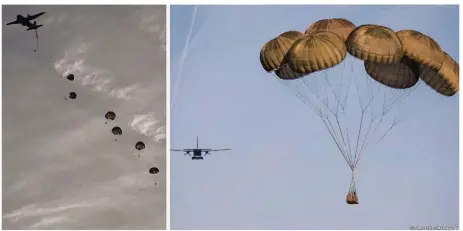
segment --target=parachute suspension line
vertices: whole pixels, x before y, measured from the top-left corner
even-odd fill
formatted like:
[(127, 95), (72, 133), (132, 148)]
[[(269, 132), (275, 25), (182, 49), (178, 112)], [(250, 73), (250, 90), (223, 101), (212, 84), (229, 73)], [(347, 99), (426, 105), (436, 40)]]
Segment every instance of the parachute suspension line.
[(356, 188), (355, 181), (354, 170), (352, 170), (352, 175), (350, 184), (349, 189), (350, 190), (347, 192), (351, 193), (355, 193), (356, 195)]
[(38, 33), (36, 28), (35, 30), (36, 44), (36, 49), (34, 51), (35, 53), (38, 49)]
[[(303, 97), (300, 92), (301, 91), (296, 90), (296, 96), (305, 104), (311, 107), (317, 115), (321, 118), (322, 118), (322, 114), (321, 114), (320, 110), (319, 110), (315, 107), (313, 105), (308, 98)], [(288, 80), (283, 80), (276, 76), (274, 72), (272, 72), (272, 75), (276, 77), (278, 81), (288, 89), (291, 90), (289, 84)]]
[(368, 107), (368, 104), (364, 106), (364, 104), (362, 101), (360, 94), (359, 79), (357, 78), (355, 78), (356, 84), (355, 84), (357, 96), (360, 106), (361, 117), (360, 120), (359, 128), (357, 132), (357, 137), (356, 141), (355, 150), (353, 154), (351, 153), (353, 160), (353, 165), (355, 169), (355, 164), (357, 159), (357, 155), (359, 146), (359, 143), (361, 136), (363, 124), (364, 119), (365, 115), (366, 108)]
[(326, 127), (333, 139), (342, 155), (351, 169), (353, 169), (352, 161), (350, 161), (350, 159), (348, 155), (340, 145), (338, 140), (336, 136), (334, 135), (334, 131), (331, 131), (335, 129), (333, 129), (330, 121), (328, 119), (328, 124), (325, 119), (324, 117), (322, 120), (324, 123)]
[[(320, 101), (324, 108), (336, 117), (339, 130), (335, 129), (327, 114), (323, 112), (323, 108), (317, 108), (314, 103), (310, 99), (310, 97), (306, 96), (304, 97), (298, 90), (296, 95), (297, 95), (299, 99), (312, 108), (321, 119), (325, 125), (325, 126), (332, 137), (336, 145), (346, 161), (351, 168), (353, 168), (353, 163), (351, 158), (349, 158), (347, 147), (343, 132), (341, 128), (338, 116), (339, 112), (339, 107), (336, 112), (329, 107), (328, 98), (322, 97), (322, 92), (317, 91), (316, 87), (319, 83), (320, 76), (316, 75), (320, 73), (311, 73), (316, 76), (307, 76), (295, 81), (295, 82), (299, 83), (299, 88), (304, 86), (308, 88), (310, 93), (312, 94)], [(341, 135), (342, 141), (338, 135), (338, 130)], [(288, 87), (288, 85), (283, 79), (284, 85)], [(338, 100), (339, 104), (341, 104), (341, 100)]]
[[(336, 107), (336, 111), (330, 109), (328, 102), (323, 103), (329, 110), (336, 120), (337, 129), (333, 128), (335, 127), (328, 118), (326, 115), (326, 119), (329, 122), (325, 124), (330, 133), (337, 144), (340, 151), (350, 168), (354, 170), (354, 160), (352, 159), (352, 155), (348, 155), (352, 152), (347, 126), (343, 132), (340, 120), (339, 106), (345, 116), (345, 104), (347, 101), (347, 97), (348, 93), (346, 93), (345, 100), (340, 100), (338, 96), (336, 95), (335, 90), (333, 86), (329, 81), (326, 74), (325, 77), (325, 82), (330, 89), (334, 96), (337, 103)], [(341, 90), (344, 82), (344, 76), (343, 74), (339, 86)], [(351, 87), (349, 82), (348, 89)], [(344, 70), (345, 65), (342, 69)], [(339, 134), (341, 137), (338, 136), (338, 132)]]

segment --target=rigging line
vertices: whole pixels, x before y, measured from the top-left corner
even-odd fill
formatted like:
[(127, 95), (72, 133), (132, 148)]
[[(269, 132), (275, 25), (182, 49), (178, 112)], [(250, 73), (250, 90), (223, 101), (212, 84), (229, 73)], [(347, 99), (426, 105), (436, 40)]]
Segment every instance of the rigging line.
[[(347, 157), (343, 151), (340, 147), (338, 143), (336, 138), (333, 135), (330, 128), (326, 122), (325, 118), (324, 120), (323, 118), (322, 120), (326, 127), (332, 137), (333, 141), (335, 142), (337, 147), (338, 147), (338, 149), (341, 153), (341, 154), (344, 158), (349, 167), (352, 169), (352, 166)], [(329, 123), (329, 120), (328, 121)]]
[[(362, 143), (362, 145), (359, 152), (360, 153), (358, 159), (362, 158), (361, 157), (361, 153), (363, 152), (365, 145), (366, 142), (368, 137), (370, 137), (367, 135), (369, 135), (371, 130), (371, 126), (373, 123), (375, 121), (370, 119), (370, 121), (367, 131), (367, 133), (366, 133)], [(358, 162), (358, 160), (355, 161)]]
[(331, 131), (333, 131), (333, 136), (335, 137), (339, 147), (338, 147), (341, 153), (346, 160), (350, 168), (351, 167), (352, 169), (353, 165), (352, 159), (348, 152), (344, 149), (342, 149), (342, 146), (340, 144), (339, 138), (335, 132), (334, 132), (335, 130), (330, 120), (327, 119), (329, 126), (330, 124)]
[(37, 29), (35, 29), (36, 43), (36, 49), (34, 51), (35, 53), (38, 49), (38, 34)]
[[(377, 129), (381, 123), (384, 117), (381, 117), (376, 126), (372, 134), (369, 138), (369, 139), (366, 144), (363, 150), (362, 149), (360, 153), (360, 157), (362, 156), (363, 156), (363, 154), (367, 149), (370, 145), (370, 144), (374, 137), (375, 132), (376, 134)], [(358, 164), (360, 160), (360, 159), (359, 157), (359, 159), (356, 164), (357, 167), (358, 165)], [(392, 129), (391, 127), (390, 129)]]
[[(336, 112), (335, 119), (336, 117), (336, 122), (338, 126), (338, 130), (339, 129), (343, 144), (344, 151), (345, 150), (347, 150), (346, 139), (345, 140), (344, 136), (339, 120), (339, 118)], [(352, 160), (351, 161), (352, 163)]]

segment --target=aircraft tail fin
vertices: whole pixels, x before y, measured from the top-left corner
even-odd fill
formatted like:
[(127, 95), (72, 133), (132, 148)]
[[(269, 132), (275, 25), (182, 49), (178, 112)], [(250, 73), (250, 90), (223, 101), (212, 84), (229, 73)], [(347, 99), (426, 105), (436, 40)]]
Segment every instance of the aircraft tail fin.
[(197, 149), (199, 149), (199, 136), (197, 136)]

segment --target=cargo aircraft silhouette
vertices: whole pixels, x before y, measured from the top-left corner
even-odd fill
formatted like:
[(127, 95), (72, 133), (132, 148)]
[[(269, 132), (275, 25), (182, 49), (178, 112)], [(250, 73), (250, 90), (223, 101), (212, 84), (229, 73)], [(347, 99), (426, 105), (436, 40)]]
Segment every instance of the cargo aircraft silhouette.
[(37, 25), (36, 21), (33, 21), (33, 23), (29, 22), (39, 17), (44, 14), (46, 13), (44, 12), (39, 13), (34, 15), (31, 15), (27, 14), (27, 17), (25, 17), (21, 15), (17, 15), (17, 17), (16, 21), (10, 22), (5, 25), (20, 24), (23, 26), (27, 27), (27, 31), (33, 30), (35, 31), (36, 43), (36, 47), (34, 50), (34, 52), (36, 52), (38, 48), (38, 34), (37, 29), (43, 26), (44, 25)]
[(209, 155), (210, 155), (210, 152), (223, 151), (232, 150), (230, 149), (200, 149), (199, 146), (199, 137), (197, 137), (197, 145), (195, 149), (171, 149), (171, 151), (185, 152), (185, 155), (187, 155), (191, 156), (190, 152), (191, 153), (193, 153), (193, 156), (190, 158), (193, 160), (203, 160), (203, 158), (202, 154), (204, 153), (204, 156)]
[(30, 23), (30, 21), (35, 19), (39, 17), (44, 14), (46, 13), (44, 12), (39, 13), (34, 15), (29, 15), (28, 13), (26, 17), (25, 17), (21, 15), (17, 15), (17, 17), (16, 21), (10, 22), (5, 25), (20, 24), (22, 24), (20, 25), (29, 27), (33, 24)]

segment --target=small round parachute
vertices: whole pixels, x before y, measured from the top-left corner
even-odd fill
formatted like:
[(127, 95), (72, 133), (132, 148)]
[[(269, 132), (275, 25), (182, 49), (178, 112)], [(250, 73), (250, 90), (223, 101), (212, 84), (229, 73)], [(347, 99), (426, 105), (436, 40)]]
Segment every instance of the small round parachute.
[(141, 150), (145, 148), (145, 144), (141, 141), (139, 141), (135, 144), (135, 147), (137, 150)]
[(389, 64), (399, 62), (403, 56), (403, 49), (401, 41), (394, 31), (386, 27), (378, 25), (366, 24), (367, 25), (362, 25), (354, 29), (346, 40), (347, 51), (353, 56), (361, 60)]
[(122, 135), (122, 129), (120, 127), (116, 126), (112, 128), (112, 133), (115, 135)]
[(412, 30), (401, 30), (396, 33), (400, 40), (403, 46), (404, 55), (408, 56), (411, 59), (418, 63), (435, 70), (439, 70), (443, 63), (444, 59), (444, 54), (441, 48), (436, 41), (435, 41), (430, 37), (420, 32)]
[[(115, 135), (122, 135), (122, 129), (120, 127), (116, 126), (112, 128), (112, 133)], [(114, 140), (117, 141), (117, 139)]]
[[(108, 111), (105, 115), (106, 120), (110, 120), (115, 120), (116, 116), (115, 112), (111, 111)], [(105, 123), (106, 125), (107, 121)]]
[(298, 73), (308, 74), (335, 66), (342, 62), (346, 56), (346, 47), (343, 40), (333, 32), (325, 31), (310, 33), (303, 36), (296, 40), (291, 48), (288, 52), (285, 58), (286, 62), (292, 70)]
[(72, 99), (76, 99), (77, 95), (75, 92), (70, 92), (69, 94), (69, 98)]
[(66, 77), (69, 81), (73, 81), (74, 79), (74, 75), (73, 74), (70, 74)]
[(152, 167), (149, 169), (149, 173), (152, 174), (157, 174), (159, 171), (160, 170), (156, 167)]
[(446, 53), (444, 51), (444, 60), (442, 65), (439, 70), (436, 71), (428, 67), (424, 67), (422, 71), (421, 78), (424, 82), (436, 91), (441, 94), (447, 96), (451, 96), (458, 92), (459, 88), (459, 64)]
[(354, 30), (356, 26), (353, 23), (346, 19), (340, 18), (334, 18), (332, 19), (324, 19), (317, 21), (313, 23), (306, 29), (305, 34), (324, 31), (329, 31), (334, 33), (339, 36), (339, 37), (345, 41), (346, 41), (350, 33)]

